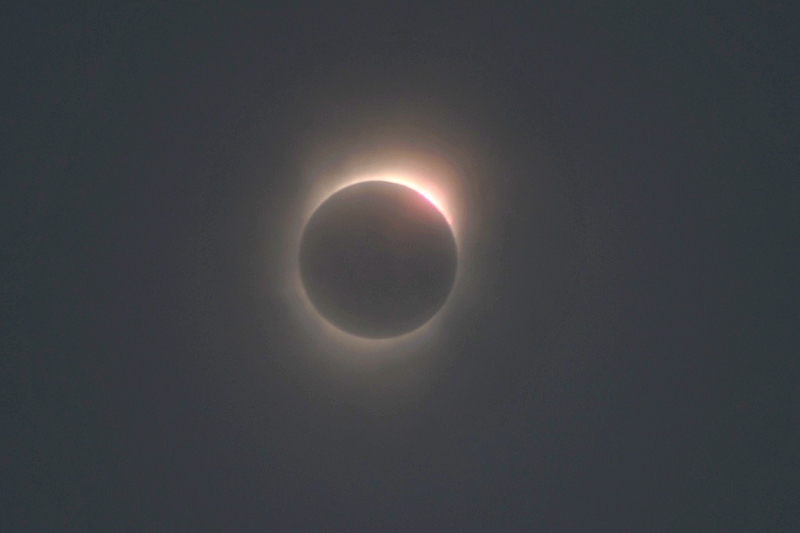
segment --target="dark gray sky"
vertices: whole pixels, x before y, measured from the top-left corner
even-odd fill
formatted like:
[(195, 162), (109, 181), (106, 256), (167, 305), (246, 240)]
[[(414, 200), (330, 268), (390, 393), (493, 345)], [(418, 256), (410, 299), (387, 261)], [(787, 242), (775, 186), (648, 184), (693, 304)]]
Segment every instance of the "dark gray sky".
[[(675, 4), (651, 10), (639, 3), (572, 10), (553, 6), (456, 9), (345, 7), (324, 11), (274, 6), (138, 3), (113, 6), (85, 1), (69, 6), (4, 8), (0, 19), (3, 50), (2, 241), (0, 341), (3, 416), (1, 529), (9, 531), (492, 531), (793, 531), (800, 527), (800, 381), (797, 272), (800, 67), (796, 19), (787, 7)], [(428, 124), (451, 146), (468, 139), (488, 195), (474, 241), (481, 252), (480, 291), (442, 325), (434, 363), (384, 391), (385, 380), (349, 376), (306, 338), (274, 279), (287, 220), (302, 193), (298, 178), (315, 143), (347, 143), (366, 129), (406, 121)]]

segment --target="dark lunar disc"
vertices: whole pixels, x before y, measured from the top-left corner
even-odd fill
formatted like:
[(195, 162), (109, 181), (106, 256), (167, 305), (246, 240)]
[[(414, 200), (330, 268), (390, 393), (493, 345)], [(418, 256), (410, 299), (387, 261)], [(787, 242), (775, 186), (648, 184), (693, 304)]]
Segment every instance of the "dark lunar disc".
[(441, 212), (421, 194), (404, 185), (380, 181), (369, 181), (352, 185), (333, 194), (317, 209), (308, 222), (302, 237), (299, 256), (301, 278), (311, 302), (324, 317), (342, 330), (366, 338), (384, 338), (397, 336), (413, 331), (428, 321), (443, 305), (453, 287), (457, 263), (457, 248), (452, 230)]

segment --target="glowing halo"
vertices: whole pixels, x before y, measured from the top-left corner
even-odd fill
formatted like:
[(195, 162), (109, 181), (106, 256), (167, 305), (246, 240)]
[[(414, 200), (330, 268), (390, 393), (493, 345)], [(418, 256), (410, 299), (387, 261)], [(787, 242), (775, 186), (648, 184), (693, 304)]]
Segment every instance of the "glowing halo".
[[(469, 258), (465, 219), (466, 208), (464, 178), (453, 163), (440, 155), (422, 151), (410, 153), (406, 150), (401, 154), (381, 154), (372, 160), (353, 158), (337, 172), (316, 174), (309, 179), (308, 191), (298, 207), (289, 237), (286, 266), (288, 297), (309, 335), (321, 348), (338, 352), (345, 351), (351, 360), (355, 355), (358, 360), (379, 362), (387, 357), (375, 358), (371, 355), (405, 354), (427, 344), (437, 337), (438, 326), (453, 306), (453, 301), (463, 295), (465, 263)], [(378, 339), (364, 338), (339, 329), (320, 314), (307, 295), (300, 275), (299, 262), (299, 248), (305, 226), (315, 212), (331, 195), (350, 186), (367, 181), (382, 181), (403, 185), (421, 194), (442, 213), (455, 237), (458, 258), (453, 286), (447, 299), (435, 315), (419, 328), (399, 336)]]
[[(394, 171), (376, 174), (367, 174), (343, 180), (312, 205), (314, 206), (306, 213), (301, 231), (301, 236), (309, 219), (324, 202), (334, 194), (342, 190), (359, 183), (374, 181), (393, 183), (405, 186), (415, 191), (432, 203), (444, 217), (451, 229), (456, 241), (457, 251), (459, 247), (459, 236), (453, 221), (452, 210), (448, 209), (450, 201), (435, 183), (435, 178), (427, 178), (412, 174)], [(426, 323), (412, 331), (398, 336), (378, 339), (364, 338), (342, 330), (328, 321), (315, 307), (308, 296), (299, 274), (299, 269), (295, 268), (297, 281), (303, 298), (304, 304), (325, 326), (328, 333), (368, 346), (386, 348), (398, 343), (420, 337), (447, 305), (450, 299), (449, 297), (438, 311)], [(459, 267), (457, 261), (456, 272), (456, 279), (451, 293), (455, 289)]]
[(313, 204), (312, 208), (306, 212), (303, 227), (319, 207), (323, 203), (331, 196), (337, 192), (356, 184), (369, 181), (380, 181), (403, 185), (415, 191), (425, 198), (441, 212), (454, 234), (458, 244), (459, 238), (457, 229), (454, 223), (452, 200), (448, 196), (441, 185), (436, 183), (436, 178), (423, 176), (406, 172), (389, 171), (383, 173), (362, 175), (341, 181), (335, 187)]

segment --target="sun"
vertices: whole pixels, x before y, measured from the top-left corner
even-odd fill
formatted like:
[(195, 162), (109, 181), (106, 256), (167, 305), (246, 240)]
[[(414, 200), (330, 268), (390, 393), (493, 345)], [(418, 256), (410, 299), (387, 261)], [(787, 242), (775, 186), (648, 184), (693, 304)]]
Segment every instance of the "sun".
[[(436, 336), (442, 321), (449, 313), (453, 300), (459, 297), (463, 283), (465, 237), (464, 224), (465, 210), (463, 177), (452, 162), (436, 154), (422, 153), (404, 153), (399, 156), (386, 158), (376, 162), (375, 158), (357, 159), (348, 162), (335, 172), (321, 173), (311, 179), (299, 210), (299, 216), (291, 229), (287, 254), (287, 283), (289, 299), (309, 338), (328, 350), (335, 348), (337, 353), (347, 353), (349, 359), (370, 358), (376, 354), (402, 353), (425, 344)], [(442, 307), (427, 323), (413, 331), (396, 337), (376, 339), (362, 338), (344, 331), (330, 323), (319, 313), (310, 300), (301, 281), (298, 255), (303, 232), (308, 221), (320, 205), (337, 192), (353, 185), (369, 181), (382, 181), (403, 185), (417, 192), (434, 205), (448, 223), (455, 238), (458, 258), (455, 280), (449, 296)]]

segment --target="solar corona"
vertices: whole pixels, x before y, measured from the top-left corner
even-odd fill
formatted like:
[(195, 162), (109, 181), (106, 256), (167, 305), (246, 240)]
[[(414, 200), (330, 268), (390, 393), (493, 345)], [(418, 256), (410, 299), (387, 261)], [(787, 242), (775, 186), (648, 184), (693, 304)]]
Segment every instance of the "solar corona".
[(463, 222), (465, 211), (462, 177), (449, 162), (433, 157), (407, 155), (384, 164), (356, 165), (312, 181), (300, 205), (299, 223), (293, 229), (289, 250), (289, 283), (291, 298), (306, 329), (319, 343), (329, 348), (343, 348), (348, 354), (390, 352), (416, 346), (431, 338), (463, 288), (466, 240)]
[(304, 288), (314, 307), (330, 322), (345, 331), (364, 338), (390, 338), (408, 333), (422, 326), (439, 310), (449, 294), (455, 278), (457, 255), (455, 239), (446, 218), (427, 196), (408, 186), (383, 180), (371, 180), (348, 186), (331, 195), (314, 213), (306, 225), (300, 245), (300, 273)]

